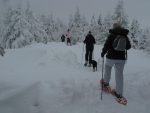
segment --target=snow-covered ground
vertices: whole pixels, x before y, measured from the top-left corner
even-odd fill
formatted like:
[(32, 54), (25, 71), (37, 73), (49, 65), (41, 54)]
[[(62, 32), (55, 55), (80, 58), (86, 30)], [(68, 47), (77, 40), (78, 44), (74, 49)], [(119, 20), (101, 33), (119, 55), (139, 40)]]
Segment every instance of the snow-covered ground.
[[(84, 55), (85, 51), (83, 48), (83, 44), (80, 43), (74, 46), (67, 46), (63, 43), (50, 43), (46, 45), (40, 44), (36, 44), (20, 49), (5, 50), (7, 51), (4, 57), (0, 57), (0, 113), (148, 113), (150, 104), (150, 88), (149, 90), (150, 82), (150, 57), (144, 53), (140, 51), (130, 50), (128, 53), (128, 59), (127, 63), (125, 67), (124, 76), (124, 95), (128, 100), (128, 105), (124, 106), (117, 103), (112, 96), (103, 94), (103, 100), (100, 99), (99, 80), (101, 79), (102, 59), (100, 58), (101, 48), (103, 48), (99, 45), (95, 46), (94, 59), (98, 61), (98, 72), (92, 72), (92, 68), (83, 66), (84, 60)], [(111, 83), (112, 87), (115, 87), (114, 69), (112, 75)]]

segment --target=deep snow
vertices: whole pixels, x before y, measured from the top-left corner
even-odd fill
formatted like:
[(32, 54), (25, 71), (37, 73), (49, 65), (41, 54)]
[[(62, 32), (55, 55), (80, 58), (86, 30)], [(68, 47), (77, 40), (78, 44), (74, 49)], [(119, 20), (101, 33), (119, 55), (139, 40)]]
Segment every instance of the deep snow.
[[(84, 55), (85, 51), (82, 43), (72, 46), (67, 46), (63, 43), (50, 43), (46, 45), (40, 44), (36, 44), (20, 49), (7, 49), (4, 57), (0, 57), (0, 113), (148, 113), (150, 104), (150, 92), (149, 88), (150, 84), (150, 57), (141, 51), (133, 50), (128, 51), (128, 60), (125, 67), (124, 74), (124, 95), (128, 100), (128, 106), (119, 105), (112, 96), (103, 94), (103, 100), (100, 99), (99, 81), (101, 78), (102, 60), (100, 57), (101, 49), (101, 45), (96, 45), (94, 53), (94, 59), (98, 61), (98, 72), (92, 72), (92, 68), (83, 66), (84, 60)], [(112, 87), (115, 87), (114, 71), (113, 69), (111, 83)]]

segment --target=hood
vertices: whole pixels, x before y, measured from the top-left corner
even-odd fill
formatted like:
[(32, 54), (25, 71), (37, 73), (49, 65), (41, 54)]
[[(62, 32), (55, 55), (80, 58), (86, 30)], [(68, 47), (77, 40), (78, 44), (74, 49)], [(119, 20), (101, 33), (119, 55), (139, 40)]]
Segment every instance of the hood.
[(119, 34), (120, 35), (128, 35), (129, 31), (128, 29), (120, 28), (114, 28), (116, 29), (111, 29), (110, 28), (109, 33), (117, 35)]

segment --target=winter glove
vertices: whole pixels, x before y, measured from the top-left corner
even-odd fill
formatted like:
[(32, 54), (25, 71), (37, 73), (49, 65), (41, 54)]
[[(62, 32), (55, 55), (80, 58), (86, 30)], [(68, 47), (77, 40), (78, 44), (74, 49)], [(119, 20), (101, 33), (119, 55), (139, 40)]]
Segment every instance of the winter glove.
[(101, 53), (101, 57), (103, 58), (105, 54), (103, 53)]

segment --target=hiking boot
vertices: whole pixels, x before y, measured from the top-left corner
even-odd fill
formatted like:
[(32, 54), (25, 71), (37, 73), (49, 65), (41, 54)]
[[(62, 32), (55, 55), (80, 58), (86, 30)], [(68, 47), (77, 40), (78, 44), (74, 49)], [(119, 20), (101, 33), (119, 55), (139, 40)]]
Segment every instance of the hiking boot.
[(87, 63), (85, 63), (84, 66), (87, 66)]
[(117, 93), (115, 89), (114, 89), (111, 91), (112, 95), (113, 95), (117, 98), (122, 98), (122, 96), (121, 95)]
[(109, 83), (104, 82), (103, 78), (101, 81), (100, 79), (101, 90), (105, 92), (106, 93), (111, 93), (111, 86), (110, 88)]
[(111, 92), (112, 95), (116, 97), (116, 101), (121, 104), (126, 105), (127, 105), (127, 99), (121, 95), (117, 93), (115, 89), (114, 88)]

